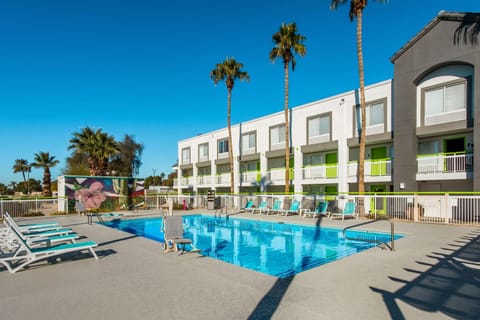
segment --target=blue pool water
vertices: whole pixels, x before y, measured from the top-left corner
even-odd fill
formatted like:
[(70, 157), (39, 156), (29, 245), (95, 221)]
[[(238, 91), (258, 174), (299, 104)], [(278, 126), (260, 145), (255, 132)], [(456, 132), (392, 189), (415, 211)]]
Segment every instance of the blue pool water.
[[(284, 278), (329, 262), (337, 260), (373, 247), (375, 243), (348, 240), (343, 237), (341, 229), (296, 225), (231, 218), (223, 218), (201, 215), (183, 216), (185, 237), (192, 239), (196, 247), (201, 250), (202, 255), (278, 277)], [(144, 219), (116, 220), (104, 223), (105, 225), (154, 240), (164, 242), (161, 218), (148, 218)], [(386, 241), (390, 240), (390, 235), (383, 233), (371, 233), (348, 231), (347, 236), (354, 238), (361, 238), (378, 239)]]

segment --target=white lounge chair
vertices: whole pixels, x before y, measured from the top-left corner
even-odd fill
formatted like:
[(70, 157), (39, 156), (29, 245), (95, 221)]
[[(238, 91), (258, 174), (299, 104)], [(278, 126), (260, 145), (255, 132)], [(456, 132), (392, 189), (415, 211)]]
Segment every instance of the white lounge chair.
[(6, 267), (10, 273), (14, 273), (35, 262), (68, 253), (75, 252), (79, 252), (85, 250), (89, 250), (96, 260), (98, 257), (93, 249), (98, 244), (93, 241), (90, 241), (66, 244), (61, 244), (52, 246), (33, 248), (12, 228), (12, 234), (18, 243), (18, 247), (15, 252), (0, 255), (0, 264)]
[(23, 232), (31, 230), (34, 231), (42, 231), (56, 229), (60, 229), (64, 227), (60, 226), (57, 222), (48, 222), (29, 224), (19, 224), (10, 216), (8, 212), (3, 213), (4, 219), (5, 219), (16, 225), (20, 231), (21, 230)]
[(23, 231), (18, 227), (14, 220), (10, 218), (4, 219), (4, 224), (8, 227), (15, 231), (23, 240), (27, 241), (36, 238), (49, 237), (54, 236), (65, 235), (74, 232), (68, 228), (58, 228), (50, 230), (39, 231), (36, 229), (30, 229)]
[(178, 246), (180, 245), (182, 249), (181, 253), (184, 253), (186, 245), (190, 245), (193, 249), (189, 252), (196, 252), (201, 251), (194, 247), (192, 239), (184, 238), (183, 220), (181, 216), (163, 216), (163, 226), (165, 245), (164, 243), (165, 252), (174, 251), (178, 251)]

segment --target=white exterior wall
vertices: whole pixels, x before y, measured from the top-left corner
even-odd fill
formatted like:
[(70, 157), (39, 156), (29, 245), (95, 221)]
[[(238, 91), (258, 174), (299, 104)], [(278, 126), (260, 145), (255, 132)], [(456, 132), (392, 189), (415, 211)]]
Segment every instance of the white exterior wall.
[[(337, 141), (338, 155), (338, 178), (330, 180), (328, 184), (337, 184), (339, 193), (348, 191), (347, 167), (349, 159), (349, 152), (347, 144), (347, 140), (354, 137), (354, 118), (353, 107), (359, 103), (359, 98), (353, 90), (345, 93), (296, 107), (291, 109), (291, 139), (295, 162), (294, 182), (295, 192), (303, 192), (303, 156), (301, 148), (307, 144), (307, 119), (315, 115), (331, 112), (332, 119), (331, 124), (331, 136), (330, 141)], [(241, 134), (256, 131), (256, 153), (260, 153), (260, 169), (262, 176), (267, 176), (268, 160), (265, 152), (270, 151), (270, 127), (284, 123), (284, 114), (282, 110), (276, 113), (232, 126), (232, 135), (234, 163), (235, 192), (239, 192), (239, 168), (240, 144)], [(198, 160), (198, 145), (207, 142), (209, 143), (209, 159), (211, 163), (212, 183), (211, 188), (215, 188), (216, 167), (215, 162), (217, 158), (217, 140), (228, 137), (228, 128), (221, 129), (183, 140), (178, 142), (179, 173), (177, 181), (181, 182), (182, 148), (191, 147), (191, 161), (196, 175), (196, 164)], [(365, 87), (366, 102), (387, 98), (387, 121), (386, 126), (389, 133), (392, 129), (391, 118), (391, 80)], [(197, 191), (196, 179), (193, 179), (193, 189)], [(189, 187), (182, 184), (179, 189)]]

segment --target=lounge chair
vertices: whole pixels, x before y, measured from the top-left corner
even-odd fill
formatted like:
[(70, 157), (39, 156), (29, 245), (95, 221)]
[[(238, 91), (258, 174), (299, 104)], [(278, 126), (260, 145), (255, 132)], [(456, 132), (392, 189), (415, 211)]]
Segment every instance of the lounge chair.
[(238, 212), (240, 213), (241, 212), (247, 212), (253, 208), (254, 202), (253, 200), (248, 200), (245, 206), (246, 207), (240, 208)]
[(312, 217), (325, 216), (329, 216), (330, 214), (331, 213), (327, 211), (328, 206), (328, 202), (324, 201), (320, 201), (315, 209), (316, 210), (311, 211), (310, 209), (305, 209), (307, 210), (303, 211), (303, 216), (306, 217)]
[(342, 212), (336, 213), (331, 213), (330, 215), (330, 219), (337, 216), (341, 216), (343, 221), (346, 216), (350, 216), (356, 218), (358, 218), (358, 214), (355, 212), (356, 204), (355, 202), (347, 202)]
[(267, 204), (267, 202), (266, 201), (262, 201), (258, 206), (257, 208), (253, 208), (252, 213), (262, 213), (263, 211), (268, 209)]
[(18, 244), (18, 248), (14, 252), (0, 255), (0, 264), (6, 267), (10, 273), (14, 273), (35, 262), (68, 253), (75, 252), (79, 252), (85, 250), (89, 250), (96, 260), (98, 257), (93, 249), (98, 244), (93, 241), (80, 242), (76, 243), (62, 244), (52, 246), (33, 248), (19, 235), (15, 229), (11, 229), (13, 237), (14, 237)]
[(181, 246), (181, 255), (185, 252), (186, 245), (190, 245), (193, 249), (189, 252), (196, 252), (201, 251), (194, 247), (192, 239), (184, 238), (183, 220), (181, 216), (164, 216), (163, 218), (164, 244), (165, 252), (174, 251), (178, 251), (178, 246)]
[(66, 235), (74, 232), (68, 228), (57, 228), (49, 230), (35, 229), (29, 229), (25, 231), (19, 228), (13, 219), (6, 218), (3, 223), (10, 228), (18, 234), (22, 239), (26, 241), (30, 241), (36, 238), (41, 238), (55, 236)]
[(8, 212), (6, 212), (2, 215), (4, 215), (4, 219), (5, 219), (16, 225), (20, 230), (25, 231), (31, 230), (38, 231), (42, 231), (63, 228), (56, 222), (47, 222), (31, 224), (19, 224), (10, 216)]
[(274, 201), (272, 208), (267, 208), (262, 211), (263, 214), (268, 214), (266, 215), (273, 214), (277, 214), (282, 210), (281, 205), (282, 207), (282, 200), (277, 200), (279, 199), (275, 200)]
[(280, 210), (278, 213), (279, 215), (283, 215), (287, 216), (291, 214), (300, 214), (300, 201), (296, 200), (293, 200), (291, 204), (289, 209)]

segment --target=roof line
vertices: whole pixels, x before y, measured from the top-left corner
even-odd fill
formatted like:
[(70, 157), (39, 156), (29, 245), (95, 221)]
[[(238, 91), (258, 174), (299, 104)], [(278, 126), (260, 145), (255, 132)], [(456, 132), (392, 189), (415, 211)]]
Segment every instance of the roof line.
[(473, 18), (472, 17), (472, 21), (480, 21), (480, 13), (455, 12), (445, 11), (446, 10), (441, 10), (434, 19), (433, 19), (421, 30), (411, 39), (407, 42), (396, 52), (392, 56), (389, 60), (393, 63), (407, 50), (411, 47), (442, 20), (449, 21), (464, 21), (465, 17), (471, 14), (472, 15), (477, 17)]

